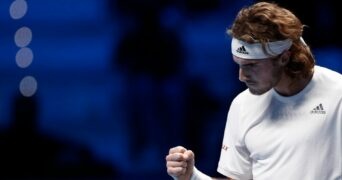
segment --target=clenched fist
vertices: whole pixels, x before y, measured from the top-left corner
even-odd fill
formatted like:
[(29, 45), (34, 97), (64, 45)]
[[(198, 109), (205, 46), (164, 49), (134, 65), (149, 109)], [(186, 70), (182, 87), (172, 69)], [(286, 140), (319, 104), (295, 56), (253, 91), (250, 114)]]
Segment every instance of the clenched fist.
[(188, 150), (181, 146), (176, 146), (178, 147), (170, 148), (169, 153), (166, 157), (166, 161), (167, 173), (175, 179), (180, 180), (189, 180), (193, 172), (194, 168), (194, 153), (190, 150)]

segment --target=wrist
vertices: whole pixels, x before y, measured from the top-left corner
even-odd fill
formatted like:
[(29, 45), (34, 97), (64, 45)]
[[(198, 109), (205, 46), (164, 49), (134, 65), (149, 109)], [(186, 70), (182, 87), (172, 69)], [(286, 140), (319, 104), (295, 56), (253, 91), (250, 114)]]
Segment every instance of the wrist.
[(193, 171), (192, 175), (190, 179), (191, 180), (212, 180), (212, 178), (198, 170), (195, 166), (193, 169)]

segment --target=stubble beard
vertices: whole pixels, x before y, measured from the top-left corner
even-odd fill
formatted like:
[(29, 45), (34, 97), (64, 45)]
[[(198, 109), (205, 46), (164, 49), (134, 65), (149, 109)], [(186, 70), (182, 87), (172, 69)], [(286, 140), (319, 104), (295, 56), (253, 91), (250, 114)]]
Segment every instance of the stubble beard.
[(261, 95), (267, 92), (276, 86), (279, 82), (281, 78), (280, 78), (283, 71), (283, 68), (278, 66), (274, 65), (272, 71), (272, 80), (269, 85), (263, 87), (257, 88), (258, 87), (254, 88), (248, 87), (250, 93), (254, 95)]

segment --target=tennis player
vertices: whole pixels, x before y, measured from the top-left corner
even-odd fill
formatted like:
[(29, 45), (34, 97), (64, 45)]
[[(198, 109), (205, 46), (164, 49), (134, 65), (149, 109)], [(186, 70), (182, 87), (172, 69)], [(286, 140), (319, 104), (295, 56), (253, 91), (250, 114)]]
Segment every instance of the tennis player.
[[(292, 12), (274, 3), (261, 2), (242, 8), (237, 15), (228, 33), (232, 37), (231, 50), (234, 62), (239, 66), (239, 80), (246, 84), (248, 88), (237, 96), (233, 101), (229, 109), (217, 171), (229, 179), (246, 180), (252, 179), (259, 180), (342, 180), (342, 75), (329, 69), (315, 65), (315, 59), (308, 45), (303, 41), (302, 34), (304, 25)], [(215, 179), (198, 170), (195, 166), (195, 156), (193, 152), (181, 146), (170, 148), (166, 159), (167, 173), (177, 180), (206, 180)]]

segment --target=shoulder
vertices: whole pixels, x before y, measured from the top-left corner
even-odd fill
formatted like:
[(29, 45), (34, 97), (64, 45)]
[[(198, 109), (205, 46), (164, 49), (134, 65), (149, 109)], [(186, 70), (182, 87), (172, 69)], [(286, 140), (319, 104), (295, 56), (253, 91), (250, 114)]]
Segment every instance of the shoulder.
[(246, 101), (247, 98), (251, 96), (251, 94), (247, 88), (246, 90), (245, 90), (241, 92), (233, 99), (232, 104), (233, 105), (238, 105)]
[(322, 90), (321, 92), (325, 92), (325, 93), (329, 92), (330, 95), (333, 95), (338, 97), (342, 97), (342, 93), (341, 95), (342, 89), (342, 74), (341, 74), (338, 72), (325, 67), (315, 65), (314, 77), (313, 80), (317, 83), (314, 83), (318, 86), (315, 86)]
[[(257, 106), (264, 104), (262, 103), (267, 103), (269, 102), (269, 98), (273, 95), (272, 94), (271, 90), (261, 95), (255, 95), (251, 93), (248, 89), (246, 89), (237, 95), (233, 100), (231, 104), (231, 106), (236, 107), (243, 107), (245, 106), (250, 108), (248, 109), (252, 109), (254, 107), (259, 107)], [(246, 110), (245, 108), (244, 110)]]
[(316, 65), (314, 69), (314, 71), (315, 75), (319, 77), (320, 78), (324, 78), (334, 80), (338, 82), (342, 82), (342, 74), (338, 72), (328, 68)]
[(320, 83), (323, 85), (329, 86), (333, 86), (337, 87), (342, 88), (342, 74), (339, 73), (339, 72), (329, 69), (325, 67), (315, 65), (314, 75), (314, 79), (315, 79)]

